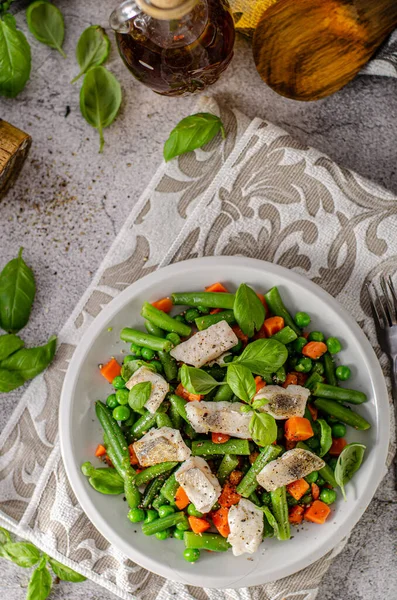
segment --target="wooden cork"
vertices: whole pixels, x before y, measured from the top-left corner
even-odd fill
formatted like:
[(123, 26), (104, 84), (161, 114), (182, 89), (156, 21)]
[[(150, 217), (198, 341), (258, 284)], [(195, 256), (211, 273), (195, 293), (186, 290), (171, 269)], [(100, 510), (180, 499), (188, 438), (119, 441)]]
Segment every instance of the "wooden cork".
[(4, 120), (0, 119), (0, 200), (16, 180), (20, 172), (31, 145), (32, 139), (29, 135), (20, 130)]

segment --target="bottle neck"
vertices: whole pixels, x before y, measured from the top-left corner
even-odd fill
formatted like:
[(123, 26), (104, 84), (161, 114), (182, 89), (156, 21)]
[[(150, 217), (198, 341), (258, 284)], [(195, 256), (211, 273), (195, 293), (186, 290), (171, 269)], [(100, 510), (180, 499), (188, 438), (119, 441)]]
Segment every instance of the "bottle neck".
[(141, 10), (150, 16), (157, 19), (164, 20), (172, 20), (181, 18), (190, 13), (196, 4), (198, 0), (153, 0), (151, 3), (150, 0), (136, 0), (137, 3)]

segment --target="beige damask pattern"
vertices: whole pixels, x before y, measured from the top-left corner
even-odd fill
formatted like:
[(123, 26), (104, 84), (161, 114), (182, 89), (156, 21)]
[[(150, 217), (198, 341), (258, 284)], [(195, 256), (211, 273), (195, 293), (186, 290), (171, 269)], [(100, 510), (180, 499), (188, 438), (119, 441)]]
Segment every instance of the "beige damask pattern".
[[(136, 597), (147, 600), (167, 600), (177, 594), (178, 598), (203, 600), (295, 598), (299, 600), (314, 600), (319, 582), (339, 548), (306, 569), (286, 579), (256, 588), (223, 592), (193, 588), (167, 581), (140, 568), (110, 545), (94, 528), (80, 508), (67, 480), (59, 451), (57, 431), (58, 407), (62, 383), (69, 361), (82, 334), (107, 303), (132, 282), (163, 265), (193, 257), (209, 255), (246, 255), (278, 263), (305, 274), (332, 294), (352, 313), (375, 345), (374, 331), (364, 288), (365, 282), (376, 277), (383, 268), (393, 273), (397, 270), (397, 203), (395, 197), (351, 172), (340, 168), (324, 155), (300, 144), (280, 129), (257, 119), (250, 123), (247, 118), (233, 110), (218, 107), (213, 100), (203, 100), (200, 109), (220, 112), (228, 133), (226, 140), (215, 139), (206, 147), (161, 167), (125, 224), (90, 286), (61, 332), (60, 343), (55, 361), (43, 376), (36, 379), (27, 390), (0, 439), (0, 523), (35, 543), (52, 555), (106, 587), (122, 598)], [(378, 349), (382, 364), (387, 364)]]

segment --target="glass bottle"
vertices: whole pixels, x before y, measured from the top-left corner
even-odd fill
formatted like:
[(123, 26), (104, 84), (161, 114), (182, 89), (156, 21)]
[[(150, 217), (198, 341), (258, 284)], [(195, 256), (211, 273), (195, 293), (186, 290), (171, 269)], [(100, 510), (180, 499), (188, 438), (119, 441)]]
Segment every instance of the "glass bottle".
[(147, 0), (127, 0), (110, 16), (110, 25), (115, 30), (119, 52), (125, 64), (134, 77), (157, 93), (167, 96), (177, 96), (202, 90), (216, 81), (232, 59), (235, 34), (233, 18), (226, 0), (155, 0), (156, 4), (152, 4)]

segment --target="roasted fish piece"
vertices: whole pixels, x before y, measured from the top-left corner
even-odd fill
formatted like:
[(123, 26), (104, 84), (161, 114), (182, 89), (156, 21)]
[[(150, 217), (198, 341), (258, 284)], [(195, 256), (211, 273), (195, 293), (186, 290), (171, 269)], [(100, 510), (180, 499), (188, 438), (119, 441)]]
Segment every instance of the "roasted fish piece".
[(186, 411), (189, 421), (196, 432), (201, 433), (215, 432), (227, 434), (231, 436), (246, 439), (251, 437), (249, 430), (249, 423), (253, 413), (244, 413), (240, 412), (241, 407), (246, 405), (241, 403), (203, 401), (194, 401), (186, 404)]
[(316, 455), (309, 451), (299, 448), (295, 448), (286, 452), (279, 458), (268, 463), (260, 472), (257, 476), (258, 483), (267, 491), (273, 491), (292, 482), (305, 477), (313, 471), (317, 471), (325, 466), (325, 462)]
[(253, 554), (258, 548), (262, 540), (264, 525), (264, 521), (263, 512), (256, 507), (252, 502), (242, 497), (238, 504), (231, 506), (229, 510), (228, 519), (230, 530), (227, 540), (232, 546), (232, 550), (235, 557), (245, 553)]
[(148, 367), (142, 366), (133, 374), (126, 384), (127, 389), (131, 390), (137, 383), (149, 382), (152, 384), (151, 393), (149, 398), (144, 406), (148, 411), (154, 414), (160, 406), (169, 390), (169, 384), (163, 377), (150, 369)]
[(217, 478), (213, 475), (207, 462), (202, 457), (192, 457), (185, 461), (178, 470), (175, 475), (177, 482), (181, 485), (189, 499), (194, 505), (198, 511), (205, 513), (209, 512), (221, 494), (221, 487)]
[(254, 400), (266, 398), (270, 402), (259, 409), (260, 411), (268, 413), (279, 420), (297, 416), (303, 417), (307, 401), (310, 395), (310, 390), (298, 385), (290, 385), (286, 388), (275, 385), (264, 386), (255, 396)]
[(238, 343), (238, 339), (232, 329), (226, 321), (221, 321), (204, 330), (199, 331), (186, 341), (179, 344), (169, 352), (177, 360), (195, 367), (199, 368), (208, 362), (214, 360)]
[(145, 467), (169, 461), (184, 461), (190, 457), (191, 451), (183, 440), (179, 431), (168, 427), (163, 427), (159, 429), (152, 429), (139, 440), (133, 443), (133, 447), (140, 464)]

